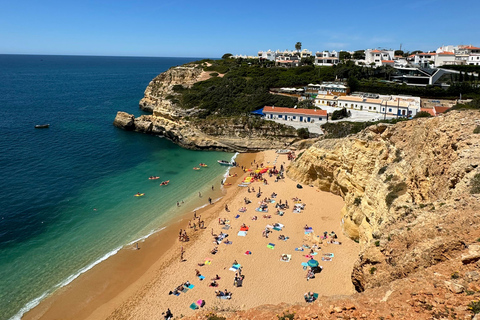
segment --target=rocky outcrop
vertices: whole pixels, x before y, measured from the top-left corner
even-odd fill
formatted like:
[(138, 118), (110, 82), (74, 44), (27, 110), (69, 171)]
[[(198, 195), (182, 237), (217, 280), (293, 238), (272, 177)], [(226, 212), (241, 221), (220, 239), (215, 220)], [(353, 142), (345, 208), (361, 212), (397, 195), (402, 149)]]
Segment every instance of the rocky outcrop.
[(198, 108), (184, 109), (178, 106), (179, 95), (175, 91), (190, 87), (196, 82), (208, 79), (208, 73), (203, 71), (203, 66), (195, 64), (188, 64), (184, 66), (172, 68), (153, 79), (145, 90), (144, 98), (140, 101), (140, 108), (144, 111), (152, 113), (152, 115), (144, 115), (137, 118), (124, 112), (118, 112), (113, 125), (126, 130), (132, 130), (143, 133), (163, 136), (185, 148), (191, 149), (231, 151), (238, 152), (252, 152), (275, 148), (282, 148), (298, 139), (296, 132), (293, 128), (271, 122), (265, 123), (259, 123), (258, 119), (249, 118), (221, 119), (196, 121), (196, 115), (202, 111)]
[(473, 134), (473, 130), (480, 122), (479, 111), (452, 112), (440, 117), (407, 121), (391, 126), (378, 125), (370, 127), (359, 134), (342, 139), (321, 140), (301, 154), (289, 168), (287, 174), (296, 180), (342, 196), (345, 201), (342, 221), (345, 234), (360, 242), (362, 250), (351, 279), (359, 291), (401, 278), (415, 271), (449, 259), (454, 253), (464, 249), (466, 237), (473, 227), (480, 222), (477, 212), (479, 207), (478, 196), (470, 194), (470, 184), (474, 175), (480, 172), (480, 135)]

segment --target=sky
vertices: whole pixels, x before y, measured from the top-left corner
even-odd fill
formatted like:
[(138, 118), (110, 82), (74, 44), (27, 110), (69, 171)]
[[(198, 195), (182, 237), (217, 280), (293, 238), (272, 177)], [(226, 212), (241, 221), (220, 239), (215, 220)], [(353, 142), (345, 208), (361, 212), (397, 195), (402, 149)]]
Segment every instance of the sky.
[(0, 0), (0, 54), (49, 54), (171, 57), (220, 57), (225, 53), (248, 55), (256, 55), (259, 50), (294, 50), (295, 42), (302, 42), (302, 48), (313, 52), (327, 50), (359, 50), (371, 48), (399, 49), (401, 44), (403, 51), (432, 51), (443, 45), (471, 44), (480, 47), (480, 29), (479, 24), (480, 0), (465, 0), (458, 3), (448, 0), (425, 0), (379, 1), (365, 0), (321, 1), (232, 1), (113, 0)]

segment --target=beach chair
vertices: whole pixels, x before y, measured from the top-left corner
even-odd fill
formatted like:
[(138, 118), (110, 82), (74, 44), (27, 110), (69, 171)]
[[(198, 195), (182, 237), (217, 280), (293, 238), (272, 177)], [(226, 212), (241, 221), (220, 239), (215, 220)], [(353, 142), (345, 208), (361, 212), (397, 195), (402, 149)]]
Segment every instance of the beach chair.
[(276, 244), (270, 243), (266, 246), (269, 247), (267, 248), (274, 249), (275, 245)]
[(273, 230), (277, 231), (281, 231), (282, 229), (278, 227), (274, 227)]

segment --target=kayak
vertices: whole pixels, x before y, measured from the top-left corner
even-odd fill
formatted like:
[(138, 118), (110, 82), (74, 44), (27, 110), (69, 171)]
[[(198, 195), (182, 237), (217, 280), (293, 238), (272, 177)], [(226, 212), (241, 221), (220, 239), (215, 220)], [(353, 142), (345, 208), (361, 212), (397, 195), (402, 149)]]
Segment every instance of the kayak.
[(194, 167), (193, 170), (200, 170), (200, 168), (196, 167)]
[(145, 195), (145, 193), (139, 193), (141, 194), (136, 194), (133, 196), (140, 197)]
[(208, 165), (203, 163), (198, 164), (202, 167), (208, 167)]
[(167, 184), (171, 181), (168, 180), (167, 181), (163, 181), (160, 185), (161, 186), (166, 185), (164, 186), (169, 185)]
[(149, 177), (149, 180), (156, 180), (160, 178), (161, 177), (155, 176), (153, 177)]

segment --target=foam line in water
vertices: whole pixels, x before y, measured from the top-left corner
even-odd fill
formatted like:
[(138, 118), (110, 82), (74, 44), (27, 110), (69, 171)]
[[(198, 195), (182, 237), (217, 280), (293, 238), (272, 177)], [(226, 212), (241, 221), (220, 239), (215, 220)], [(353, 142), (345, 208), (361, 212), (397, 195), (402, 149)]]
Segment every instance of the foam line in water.
[(25, 313), (29, 311), (35, 307), (46, 297), (52, 293), (57, 289), (65, 286), (69, 284), (79, 276), (87, 271), (91, 269), (96, 265), (107, 259), (111, 256), (116, 254), (122, 247), (119, 247), (109, 252), (97, 260), (93, 262), (85, 267), (81, 268), (77, 273), (71, 275), (50, 289), (46, 291), (41, 295), (25, 304), (25, 306), (20, 309), (10, 320), (20, 320)]
[[(231, 168), (232, 167), (227, 167), (225, 174), (222, 176), (224, 177), (222, 181), (223, 182), (222, 184), (222, 189), (223, 187), (223, 183), (225, 183), (225, 182), (229, 175), (229, 171)], [(231, 163), (234, 162), (236, 158), (239, 154), (238, 152), (234, 154), (230, 160)]]
[(142, 241), (146, 239), (152, 235), (165, 229), (167, 227), (165, 226), (158, 229), (155, 229), (151, 231), (146, 235), (132, 241), (126, 244), (126, 246), (129, 246), (134, 244), (134, 243)]

